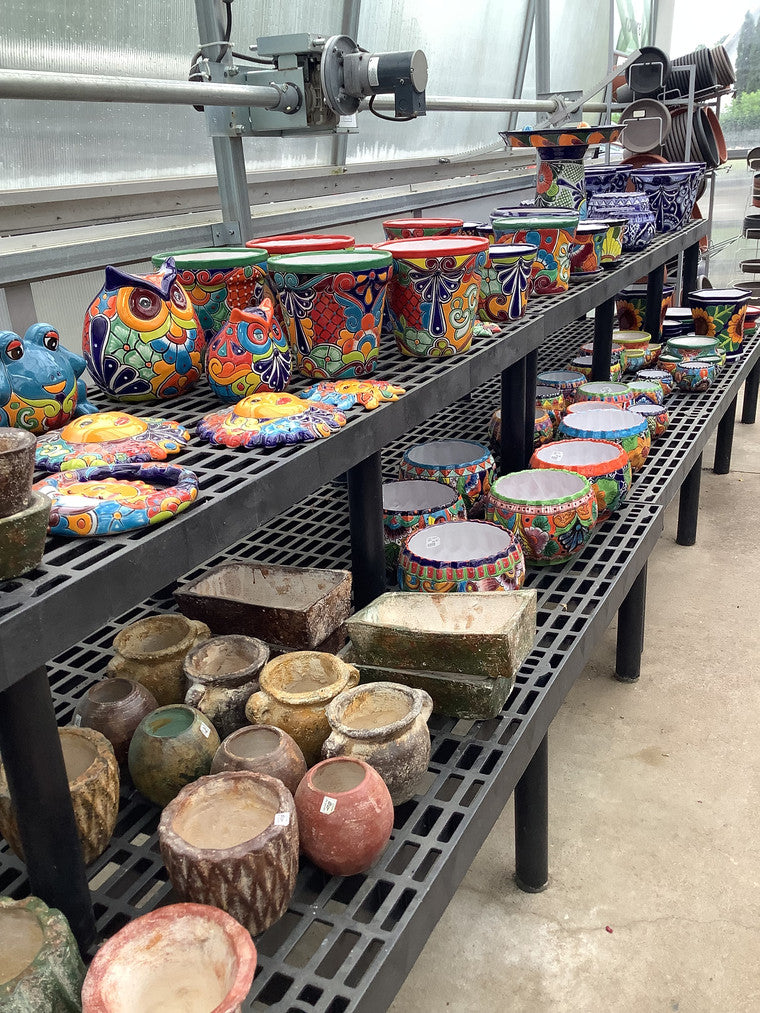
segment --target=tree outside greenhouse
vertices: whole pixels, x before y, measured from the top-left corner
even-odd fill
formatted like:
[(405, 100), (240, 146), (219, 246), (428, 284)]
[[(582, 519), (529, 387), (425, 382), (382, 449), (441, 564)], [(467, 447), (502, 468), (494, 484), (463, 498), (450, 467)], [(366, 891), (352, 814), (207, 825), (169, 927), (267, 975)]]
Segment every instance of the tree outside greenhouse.
[(735, 90), (736, 98), (721, 112), (721, 125), (730, 146), (740, 148), (757, 146), (760, 135), (760, 15), (747, 11), (738, 36), (735, 62), (736, 80)]

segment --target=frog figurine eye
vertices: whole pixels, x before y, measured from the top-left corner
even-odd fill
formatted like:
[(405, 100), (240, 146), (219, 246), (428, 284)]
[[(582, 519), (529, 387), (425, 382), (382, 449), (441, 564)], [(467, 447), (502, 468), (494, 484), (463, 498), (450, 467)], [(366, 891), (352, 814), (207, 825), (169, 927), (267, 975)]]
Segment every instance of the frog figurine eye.
[(24, 353), (23, 343), (19, 340), (11, 340), (6, 347), (5, 352), (8, 358), (15, 361), (21, 359)]
[(46, 332), (43, 338), (43, 343), (45, 347), (51, 351), (56, 351), (59, 346), (59, 336), (57, 332), (53, 330)]

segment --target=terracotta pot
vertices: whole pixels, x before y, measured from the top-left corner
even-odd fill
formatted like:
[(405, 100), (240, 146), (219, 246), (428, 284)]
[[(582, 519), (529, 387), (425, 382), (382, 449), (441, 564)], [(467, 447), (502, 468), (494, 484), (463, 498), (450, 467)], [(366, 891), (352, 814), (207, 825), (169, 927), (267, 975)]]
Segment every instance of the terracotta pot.
[(252, 724), (273, 724), (288, 732), (302, 750), (307, 767), (319, 761), (321, 746), (331, 731), (325, 712), (327, 704), (339, 693), (356, 685), (359, 679), (359, 671), (333, 655), (319, 652), (304, 651), (286, 654), (272, 660), (263, 669), (260, 676), (260, 691), (251, 696), (245, 708), (246, 717)]
[(32, 483), (35, 460), (36, 439), (32, 433), (20, 429), (2, 428), (0, 432), (0, 519), (24, 510), (30, 505), (32, 496)]
[(0, 900), (0, 1008), (8, 1013), (78, 1013), (81, 1009), (80, 997), (85, 970), (77, 945), (66, 919), (60, 911), (48, 907), (38, 898), (30, 897), (17, 901), (3, 896)]
[(196, 904), (174, 904), (157, 909), (130, 922), (101, 947), (90, 965), (82, 993), (83, 1013), (203, 1013), (240, 1013), (242, 1004), (250, 990), (256, 967), (256, 948), (248, 932), (230, 916), (217, 908)]
[(127, 678), (113, 678), (101, 681), (90, 687), (76, 707), (74, 725), (91, 728), (101, 733), (110, 741), (119, 764), (125, 764), (130, 743), (135, 730), (144, 717), (156, 709), (159, 705), (152, 693), (140, 683)]
[(336, 757), (322, 761), (308, 771), (298, 788), (295, 796), (302, 850), (315, 865), (332, 875), (348, 876), (367, 871), (387, 846), (393, 826), (394, 812), (390, 794), (380, 774), (362, 760), (351, 757)]
[(222, 739), (246, 724), (245, 707), (248, 698), (259, 689), (258, 675), (269, 657), (269, 648), (261, 640), (241, 635), (228, 635), (211, 638), (192, 648), (185, 658), (184, 669), (189, 685), (184, 702), (206, 715)]
[(427, 770), (430, 756), (430, 735), (426, 724), (433, 707), (432, 699), (425, 691), (388, 682), (377, 682), (340, 693), (327, 708), (327, 715), (332, 731), (322, 748), (322, 757), (349, 756), (364, 760), (380, 774), (389, 790), (394, 807), (413, 798)]
[[(94, 861), (106, 848), (116, 825), (119, 801), (119, 770), (111, 743), (101, 734), (91, 728), (59, 727), (59, 733), (69, 785), (76, 824), (83, 849), (85, 864)], [(0, 831), (16, 855), (23, 859), (23, 851), (14, 807), (12, 803), (4, 768), (0, 764)]]
[(294, 889), (298, 870), (299, 838), (293, 798), (282, 782), (267, 775), (248, 771), (226, 771), (197, 781), (186, 786), (164, 810), (159, 825), (160, 849), (174, 890), (181, 899), (218, 907), (234, 917), (254, 936), (264, 931), (284, 914)]
[(572, 471), (581, 475), (590, 482), (596, 496), (598, 512), (598, 522), (604, 521), (623, 504), (631, 485), (632, 473), (627, 454), (620, 444), (608, 441), (579, 439), (573, 440), (568, 439), (539, 448), (534, 452), (530, 462), (532, 468), (558, 469)]
[(172, 800), (184, 786), (209, 773), (214, 755), (220, 744), (219, 736), (211, 723), (198, 711), (184, 704), (160, 707), (141, 721), (134, 734), (128, 750), (129, 771), (136, 788), (149, 800), (162, 807)]
[(245, 770), (268, 775), (281, 781), (290, 792), (294, 793), (307, 768), (301, 749), (292, 737), (285, 731), (273, 725), (254, 725), (240, 728), (225, 739), (218, 748), (211, 766), (211, 774), (234, 770)]
[(185, 656), (194, 645), (210, 636), (210, 629), (205, 623), (187, 618), (180, 614), (150, 616), (128, 625), (117, 634), (114, 640), (115, 655), (108, 664), (106, 671), (107, 676), (124, 676), (140, 682), (152, 692), (160, 706), (183, 702), (187, 686), (183, 666)]

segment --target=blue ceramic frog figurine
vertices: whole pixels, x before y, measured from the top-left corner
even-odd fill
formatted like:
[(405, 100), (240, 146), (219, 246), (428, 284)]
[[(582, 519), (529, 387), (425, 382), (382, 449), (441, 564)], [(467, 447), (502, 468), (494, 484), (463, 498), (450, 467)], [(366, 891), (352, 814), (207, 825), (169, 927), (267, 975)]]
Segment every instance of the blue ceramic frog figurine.
[(23, 338), (11, 331), (0, 331), (0, 426), (20, 428), (39, 434), (60, 428), (76, 417), (95, 413), (98, 409), (88, 401), (84, 381), (80, 379), (86, 365), (84, 359), (61, 346), (59, 332), (49, 323), (37, 323), (28, 328)]

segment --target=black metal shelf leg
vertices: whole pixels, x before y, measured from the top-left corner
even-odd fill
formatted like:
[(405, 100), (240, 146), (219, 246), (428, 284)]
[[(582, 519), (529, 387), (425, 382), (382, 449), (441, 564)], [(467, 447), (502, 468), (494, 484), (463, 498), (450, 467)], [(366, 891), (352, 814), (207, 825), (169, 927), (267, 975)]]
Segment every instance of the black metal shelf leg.
[(385, 591), (385, 567), (382, 513), (382, 472), (381, 455), (378, 451), (348, 470), (348, 492), (354, 603), (356, 609), (362, 608)]
[(651, 335), (652, 342), (659, 343), (661, 339), (661, 322), (664, 274), (664, 264), (650, 272), (647, 279), (647, 296), (645, 320), (643, 329)]
[(525, 458), (525, 441), (526, 363), (524, 358), (501, 372), (501, 475), (525, 469), (527, 465)]
[(593, 381), (608, 381), (610, 377), (610, 372), (615, 305), (615, 298), (610, 298), (595, 308), (594, 315), (594, 333), (591, 377)]
[(698, 268), (700, 253), (698, 242), (684, 249), (682, 277), (682, 287), (680, 304), (683, 308), (688, 306), (688, 293), (696, 289), (697, 282)]
[(694, 545), (696, 541), (701, 480), (702, 458), (701, 453), (681, 486), (679, 498), (679, 508), (676, 541), (679, 545), (689, 546)]
[(522, 891), (532, 893), (542, 892), (548, 885), (548, 732), (541, 741), (515, 788), (514, 801), (516, 863), (515, 882)]
[(536, 383), (538, 356), (538, 351), (534, 350), (525, 357), (525, 371), (524, 454), (524, 469), (529, 467), (534, 448), (535, 419), (536, 405)]
[(0, 748), (11, 797), (16, 813), (32, 893), (65, 914), (83, 954), (95, 938), (95, 925), (80, 839), (77, 830), (49, 684), (45, 667), (39, 667), (0, 694)]
[(756, 420), (758, 394), (760, 391), (760, 360), (752, 369), (748, 375), (744, 385), (743, 402), (741, 421), (744, 424), (754, 424)]
[(636, 682), (640, 676), (644, 637), (646, 602), (647, 566), (645, 563), (618, 610), (616, 662), (615, 678), (622, 682)]
[(737, 397), (735, 397), (724, 414), (718, 425), (714, 461), (714, 473), (721, 475), (729, 474), (730, 469), (735, 420), (737, 405)]

